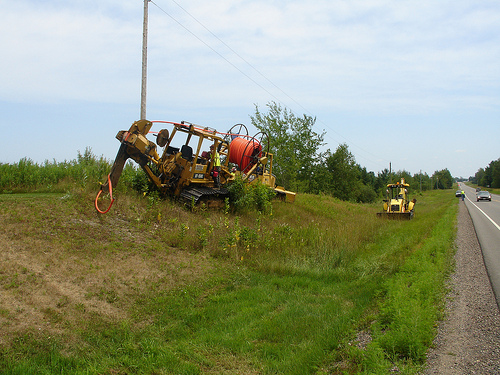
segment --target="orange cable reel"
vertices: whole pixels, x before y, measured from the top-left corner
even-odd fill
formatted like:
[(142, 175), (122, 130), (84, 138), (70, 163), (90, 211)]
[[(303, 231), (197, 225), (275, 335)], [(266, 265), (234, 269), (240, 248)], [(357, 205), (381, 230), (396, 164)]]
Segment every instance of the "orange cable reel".
[(231, 142), (229, 160), (232, 163), (237, 164), (240, 169), (243, 173), (247, 172), (253, 165), (253, 161), (254, 157), (260, 153), (262, 149), (261, 144), (253, 139), (248, 141), (240, 137), (235, 137)]

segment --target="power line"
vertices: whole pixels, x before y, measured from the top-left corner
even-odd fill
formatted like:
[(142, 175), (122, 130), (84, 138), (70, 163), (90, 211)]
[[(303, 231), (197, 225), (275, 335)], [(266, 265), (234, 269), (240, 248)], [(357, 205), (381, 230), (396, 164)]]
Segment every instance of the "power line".
[[(308, 114), (308, 115), (317, 119), (312, 113), (300, 103), (292, 97), (271, 80), (262, 73), (253, 65), (249, 62), (207, 27), (187, 10), (174, 0), (170, 0), (198, 24), (236, 56), (270, 84)], [(218, 56), (248, 79), (278, 102), (293, 111), (290, 106), (283, 102), (275, 95), (249, 75), (229, 60), (214, 48), (193, 32), (165, 10), (153, 1), (149, 1), (182, 28), (196, 39), (203, 44)], [(352, 145), (375, 158), (379, 158), (377, 156), (364, 149), (341, 134), (319, 119), (318, 121), (325, 127)], [(340, 144), (340, 142), (331, 137), (327, 132), (326, 134), (327, 137)], [(373, 163), (375, 161), (365, 158)], [(383, 165), (376, 162), (374, 163), (382, 166)]]
[[(150, 2), (156, 6), (156, 7), (170, 18), (186, 31), (203, 44), (213, 52), (229, 64), (247, 78), (279, 102), (279, 99), (264, 87), (247, 74), (234, 64), (225, 57), (211, 46), (182, 24), (170, 14), (158, 5), (153, 1)], [(181, 6), (181, 9), (185, 10)]]
[[(310, 112), (305, 108), (297, 101), (289, 95), (277, 85), (262, 73), (253, 65), (244, 58), (236, 51), (225, 42), (209, 29), (195, 17), (178, 3), (174, 0), (170, 0), (174, 3), (196, 22), (215, 38), (246, 64), (259, 75), (277, 89), (283, 94), (297, 105), (303, 109), (307, 112)], [(276, 98), (280, 102), (280, 101)]]

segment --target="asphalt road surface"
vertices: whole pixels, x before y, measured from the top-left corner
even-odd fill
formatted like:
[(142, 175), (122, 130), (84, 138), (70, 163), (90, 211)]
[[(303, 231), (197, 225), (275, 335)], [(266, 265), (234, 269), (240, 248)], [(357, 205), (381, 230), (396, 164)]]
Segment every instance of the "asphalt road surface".
[(500, 195), (492, 195), (492, 201), (481, 201), (477, 202), (475, 189), (469, 187), (460, 182), (459, 187), (466, 193), (465, 202), (474, 225), (481, 248), (486, 267), (498, 306), (500, 307)]

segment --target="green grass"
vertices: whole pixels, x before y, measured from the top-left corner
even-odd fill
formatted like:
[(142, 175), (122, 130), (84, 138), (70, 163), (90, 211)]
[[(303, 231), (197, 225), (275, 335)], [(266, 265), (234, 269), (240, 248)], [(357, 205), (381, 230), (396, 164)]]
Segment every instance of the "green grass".
[[(29, 256), (32, 262), (5, 264), (0, 270), (0, 289), (19, 305), (0, 305), (0, 323), (9, 333), (0, 349), (0, 373), (7, 374), (356, 374), (385, 374), (396, 365), (402, 373), (417, 374), (435, 334), (435, 322), (442, 317), (445, 281), (452, 267), (453, 243), (455, 234), (456, 198), (448, 191), (431, 191), (417, 197), (416, 216), (412, 221), (386, 221), (375, 218), (380, 206), (345, 203), (327, 196), (299, 195), (294, 205), (274, 202), (270, 215), (253, 211), (238, 215), (199, 208), (193, 213), (173, 202), (121, 192), (111, 212), (104, 216), (96, 214), (92, 206), (93, 192), (77, 188), (64, 195), (0, 195), (0, 218), (8, 231), (3, 238), (14, 249)], [(372, 340), (364, 350), (355, 346), (358, 332), (368, 332)], [(71, 284), (66, 294), (52, 289), (53, 280), (60, 280), (59, 287)], [(48, 295), (54, 300), (46, 305), (37, 305), (32, 302)], [(16, 323), (23, 317), (29, 318), (24, 326)]]
[(445, 290), (443, 286), (453, 266), (452, 257), (454, 250), (454, 240), (456, 232), (454, 225), (458, 205), (442, 206), (433, 212), (428, 213), (429, 219), (434, 218), (435, 224), (432, 230), (420, 244), (419, 248), (414, 248), (397, 273), (383, 282), (381, 292), (383, 296), (379, 303), (379, 311), (371, 326), (373, 339), (364, 357), (363, 366), (367, 373), (382, 373), (394, 367), (395, 362), (402, 369), (406, 369), (406, 373), (414, 373), (412, 365), (422, 363), (425, 359), (426, 352), (432, 343), (435, 335), (435, 328), (434, 323), (443, 317), (443, 301)]

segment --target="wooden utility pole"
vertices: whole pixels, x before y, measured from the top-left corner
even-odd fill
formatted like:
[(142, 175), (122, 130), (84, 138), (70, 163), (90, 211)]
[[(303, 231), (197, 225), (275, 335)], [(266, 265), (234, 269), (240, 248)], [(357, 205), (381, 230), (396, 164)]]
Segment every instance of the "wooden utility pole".
[(147, 81), (147, 45), (148, 23), (148, 4), (150, 0), (144, 0), (144, 11), (143, 34), (142, 59), (142, 74), (141, 97), (141, 104), (140, 119), (146, 119), (146, 103)]

